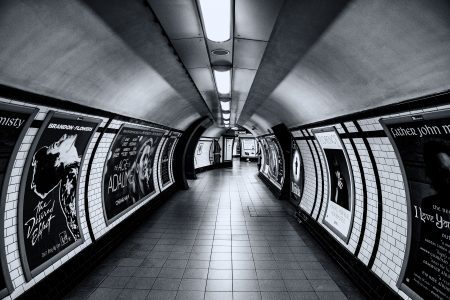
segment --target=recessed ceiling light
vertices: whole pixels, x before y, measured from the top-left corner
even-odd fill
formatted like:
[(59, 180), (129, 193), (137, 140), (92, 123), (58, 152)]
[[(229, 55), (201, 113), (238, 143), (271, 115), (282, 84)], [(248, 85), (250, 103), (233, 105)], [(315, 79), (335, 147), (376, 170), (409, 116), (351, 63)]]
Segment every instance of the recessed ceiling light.
[(232, 102), (228, 101), (220, 101), (220, 103), (222, 111), (230, 111), (230, 103)]
[(223, 113), (222, 116), (223, 119), (230, 119), (230, 113)]
[(228, 55), (230, 52), (228, 50), (222, 49), (215, 49), (210, 52), (215, 55), (220, 56)]
[(198, 0), (199, 5), (201, 13), (203, 20), (205, 32), (208, 39), (215, 42), (223, 42), (229, 40), (231, 37), (231, 0)]
[(213, 72), (214, 74), (217, 90), (219, 94), (230, 94), (231, 92), (231, 70), (220, 71), (218, 70), (214, 70)]

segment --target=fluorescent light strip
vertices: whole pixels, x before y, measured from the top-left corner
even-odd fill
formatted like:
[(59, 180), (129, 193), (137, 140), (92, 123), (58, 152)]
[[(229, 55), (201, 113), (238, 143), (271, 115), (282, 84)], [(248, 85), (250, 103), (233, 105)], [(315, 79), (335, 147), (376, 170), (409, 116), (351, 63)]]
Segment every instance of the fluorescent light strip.
[(223, 42), (229, 40), (231, 37), (231, 0), (198, 0), (199, 5), (201, 13), (203, 20), (205, 32), (208, 39), (215, 42)]
[(230, 103), (232, 102), (228, 101), (220, 101), (220, 103), (222, 111), (230, 111)]
[(219, 94), (230, 94), (231, 92), (231, 70), (222, 71), (214, 70), (213, 72), (214, 74), (216, 85), (217, 90)]

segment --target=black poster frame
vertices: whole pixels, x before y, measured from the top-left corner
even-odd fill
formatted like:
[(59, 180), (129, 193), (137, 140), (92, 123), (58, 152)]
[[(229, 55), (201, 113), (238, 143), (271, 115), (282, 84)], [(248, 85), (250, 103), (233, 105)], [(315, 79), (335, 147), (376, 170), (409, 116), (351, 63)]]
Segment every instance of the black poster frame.
[[(277, 179), (274, 179), (269, 170), (268, 174), (264, 173), (269, 180), (279, 189), (281, 190), (285, 182), (286, 177), (285, 162), (285, 158), (280, 144), (278, 140), (275, 136), (276, 135), (271, 135), (264, 138), (264, 139), (269, 151), (270, 146), (270, 142), (274, 144), (277, 149), (277, 153), (280, 153), (281, 163), (280, 165), (283, 169), (282, 182), (278, 182), (278, 176), (277, 174)], [(270, 164), (269, 157), (267, 157), (266, 162), (270, 169)]]
[[(303, 155), (302, 157), (300, 149), (297, 142), (298, 141), (293, 138), (291, 140), (291, 153), (290, 170), (291, 174), (290, 187), (290, 195), (289, 200), (290, 198), (291, 202), (297, 206), (299, 206), (304, 192), (304, 183), (305, 183)], [(299, 154), (299, 158), (301, 166), (299, 171), (300, 173), (300, 183), (301, 187), (300, 195), (295, 194), (293, 191), (292, 185), (295, 179), (294, 180), (295, 177), (293, 173), (294, 167), (293, 165), (294, 161), (294, 157), (296, 152), (300, 153)]]
[(403, 160), (394, 138), (389, 130), (388, 125), (394, 124), (409, 123), (417, 121), (423, 121), (444, 118), (449, 118), (450, 114), (450, 110), (444, 110), (442, 111), (435, 111), (425, 112), (421, 114), (417, 114), (397, 117), (380, 118), (379, 121), (385, 132), (394, 150), (402, 175), (406, 199), (407, 215), (407, 235), (404, 259), (403, 258), (402, 266), (397, 283), (396, 282), (398, 288), (414, 300), (420, 300), (424, 299), (411, 288), (407, 285), (404, 282), (410, 255), (413, 231), (412, 233), (412, 205), (408, 178), (403, 161)]
[[(348, 153), (347, 149), (344, 144), (340, 135), (335, 126), (334, 126), (311, 130), (320, 147), (325, 163), (327, 171), (328, 183), (327, 190), (328, 190), (324, 215), (322, 219), (322, 223), (337, 236), (346, 244), (348, 244), (350, 240), (351, 235), (354, 224), (355, 211), (356, 197), (355, 182), (354, 178), (353, 169)], [(330, 182), (331, 176), (329, 166), (325, 152), (321, 144), (317, 139), (316, 134), (319, 133), (323, 133), (325, 132), (334, 132), (338, 138), (344, 154), (350, 178), (352, 191), (350, 192), (351, 212), (350, 225), (347, 232), (345, 236), (340, 232), (331, 224), (326, 220), (326, 214), (329, 207), (329, 203), (331, 200), (331, 187)]]
[(10, 276), (6, 258), (4, 228), (5, 207), (10, 175), (14, 166), (14, 162), (23, 140), (27, 131), (30, 127), (35, 117), (39, 110), (38, 108), (21, 106), (8, 103), (0, 103), (0, 110), (12, 111), (22, 113), (28, 113), (29, 115), (18, 137), (8, 162), (3, 181), (1, 184), (0, 205), (0, 228), (1, 232), (0, 239), (0, 259), (2, 272), (5, 284), (5, 288), (0, 290), (0, 297), (5, 297), (11, 293), (14, 288)]
[[(173, 132), (168, 132), (163, 138), (165, 139), (164, 140), (160, 142), (162, 143), (161, 148), (158, 155), (158, 180), (160, 187), (160, 191), (167, 189), (170, 185), (174, 183), (172, 168), (173, 152), (173, 151), (178, 140), (178, 135), (177, 135)], [(168, 142), (169, 144), (170, 139), (173, 139), (173, 143), (168, 151), (168, 169), (169, 181), (165, 183), (163, 182), (162, 173), (162, 163), (163, 165), (162, 159), (163, 159), (162, 155), (166, 146)]]
[[(18, 217), (18, 227), (19, 251), (25, 278), (27, 282), (29, 281), (80, 245), (84, 243), (85, 239), (80, 225), (81, 238), (49, 259), (32, 270), (30, 270), (24, 243), (23, 220), (23, 209), (25, 198), (25, 188), (33, 156), (41, 137), (47, 128), (47, 126), (53, 117), (71, 120), (80, 120), (92, 122), (97, 124), (91, 134), (85, 150), (82, 155), (80, 163), (80, 167), (77, 182), (77, 186), (80, 187), (81, 176), (85, 157), (96, 131), (97, 131), (102, 121), (101, 119), (79, 115), (75, 115), (51, 110), (48, 113), (34, 139), (27, 156), (20, 184), (19, 194)], [(78, 224), (81, 224), (79, 206), (79, 187), (76, 191), (76, 200), (75, 202), (77, 214), (77, 220)]]
[(142, 126), (131, 124), (127, 124), (123, 123), (120, 127), (112, 142), (111, 143), (107, 153), (111, 152), (120, 135), (124, 128), (127, 128), (140, 130), (161, 131), (161, 138), (156, 148), (157, 154), (156, 152), (153, 161), (153, 176), (156, 176), (156, 181), (158, 184), (154, 186), (154, 191), (141, 199), (135, 203), (125, 209), (116, 215), (108, 219), (105, 203), (104, 187), (105, 181), (105, 168), (109, 160), (106, 158), (104, 163), (103, 168), (101, 183), (101, 194), (103, 215), (106, 225), (109, 226), (121, 217), (138, 205), (154, 197), (161, 192), (160, 185), (159, 187), (160, 182), (158, 169), (159, 165), (159, 152), (161, 151), (160, 146), (164, 141), (164, 138), (167, 136), (168, 130), (159, 128)]

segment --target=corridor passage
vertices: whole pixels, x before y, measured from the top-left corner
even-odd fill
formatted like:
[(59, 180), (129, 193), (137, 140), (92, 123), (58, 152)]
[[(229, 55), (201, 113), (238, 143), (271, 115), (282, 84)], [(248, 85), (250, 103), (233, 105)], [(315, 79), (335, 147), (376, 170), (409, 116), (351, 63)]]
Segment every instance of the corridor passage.
[(190, 182), (190, 189), (178, 193), (163, 205), (92, 272), (89, 276), (67, 295), (67, 299), (195, 299), (334, 299), (364, 299), (359, 292), (337, 266), (294, 218), (289, 203), (276, 199), (257, 176), (256, 164), (234, 160), (234, 169), (223, 169), (204, 172), (198, 175), (198, 179)]

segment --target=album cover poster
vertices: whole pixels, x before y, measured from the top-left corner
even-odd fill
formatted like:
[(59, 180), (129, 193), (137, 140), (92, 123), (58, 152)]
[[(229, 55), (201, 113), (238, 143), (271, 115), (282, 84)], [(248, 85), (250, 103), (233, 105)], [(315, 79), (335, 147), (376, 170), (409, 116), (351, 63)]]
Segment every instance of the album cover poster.
[(402, 290), (414, 299), (450, 299), (450, 152), (450, 110), (419, 115), (380, 120), (390, 139), (395, 149), (403, 174), (408, 205), (408, 233), (406, 254), (398, 284)]
[(241, 142), (241, 157), (255, 157), (256, 155), (256, 140), (253, 138), (240, 138)]
[(266, 141), (268, 146), (267, 153), (268, 151), (268, 174), (271, 179), (276, 182), (279, 187), (283, 186), (284, 176), (284, 170), (283, 155), (280, 147), (276, 138), (272, 136), (273, 137), (266, 137)]
[(353, 223), (354, 207), (354, 185), (353, 176), (349, 159), (345, 148), (337, 132), (334, 127), (331, 127), (313, 131), (314, 134), (323, 152), (327, 164), (328, 182), (328, 197), (325, 215), (323, 221), (325, 225), (344, 241), (348, 243), (351, 228)]
[[(14, 158), (19, 150), (20, 144), (25, 134), (38, 110), (38, 109), (23, 107), (15, 105), (0, 103), (0, 191), (1, 205), (0, 211), (4, 212), (10, 175), (14, 164)], [(3, 238), (4, 228), (3, 214), (0, 218), (2, 236), (0, 244), (1, 262), (3, 272), (0, 272), (0, 297), (5, 297), (12, 288), (9, 277), (9, 272), (6, 266), (6, 259), (4, 251)]]
[(152, 194), (156, 191), (153, 177), (155, 172), (153, 172), (156, 152), (159, 144), (164, 134), (163, 130), (130, 125), (122, 125), (108, 152), (103, 174), (103, 199), (105, 218), (108, 224), (109, 224), (132, 207)]
[(19, 239), (21, 254), (27, 280), (29, 280), (51, 264), (58, 258), (83, 242), (83, 236), (80, 226), (78, 206), (78, 193), (81, 168), (85, 153), (93, 135), (102, 120), (50, 111), (47, 116), (33, 143), (27, 158), (20, 190), (19, 217)]
[(294, 201), (298, 204), (301, 198), (303, 192), (304, 180), (304, 167), (302, 159), (299, 148), (296, 141), (292, 138), (292, 143), (291, 176), (291, 195)]
[(167, 184), (171, 182), (170, 171), (170, 164), (172, 149), (177, 139), (176, 137), (170, 136), (172, 137), (168, 137), (163, 147), (161, 154), (161, 167), (160, 167), (162, 187), (166, 186)]

